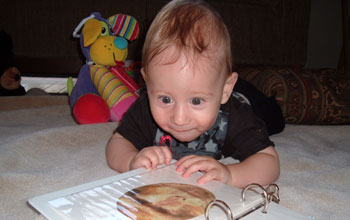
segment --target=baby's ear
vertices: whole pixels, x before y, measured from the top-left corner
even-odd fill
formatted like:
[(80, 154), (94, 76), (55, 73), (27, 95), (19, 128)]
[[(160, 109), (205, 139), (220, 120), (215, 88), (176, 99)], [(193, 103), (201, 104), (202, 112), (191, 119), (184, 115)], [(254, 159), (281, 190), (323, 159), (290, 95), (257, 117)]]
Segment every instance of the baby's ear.
[(144, 80), (145, 81), (147, 81), (147, 78), (144, 67), (141, 68), (141, 73)]
[(228, 76), (226, 80), (223, 88), (223, 92), (222, 97), (221, 104), (225, 104), (228, 100), (232, 93), (232, 91), (236, 82), (238, 78), (238, 74), (235, 72), (234, 72)]

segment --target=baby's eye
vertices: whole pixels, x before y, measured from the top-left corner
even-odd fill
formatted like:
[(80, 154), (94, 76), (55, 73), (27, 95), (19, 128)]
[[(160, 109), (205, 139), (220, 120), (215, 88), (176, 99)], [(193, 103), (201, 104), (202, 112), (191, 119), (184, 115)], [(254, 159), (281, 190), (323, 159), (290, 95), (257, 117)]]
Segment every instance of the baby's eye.
[(161, 97), (161, 101), (165, 104), (168, 104), (172, 102), (170, 101), (172, 101), (170, 97), (166, 96), (162, 96), (164, 97)]
[(202, 103), (202, 99), (198, 98), (193, 98), (191, 102), (192, 102), (193, 105), (200, 105)]

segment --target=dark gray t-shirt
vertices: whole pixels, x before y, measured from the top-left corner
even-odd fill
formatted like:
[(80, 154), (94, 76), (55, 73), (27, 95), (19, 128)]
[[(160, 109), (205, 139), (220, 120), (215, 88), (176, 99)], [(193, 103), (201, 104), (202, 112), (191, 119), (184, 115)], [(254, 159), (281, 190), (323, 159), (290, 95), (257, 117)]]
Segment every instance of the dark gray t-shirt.
[[(190, 142), (181, 142), (171, 137), (171, 135), (166, 133), (158, 127), (154, 141), (155, 146), (163, 145), (167, 145), (170, 149), (172, 153), (172, 157), (177, 160), (187, 155), (194, 154), (204, 156), (210, 156), (216, 159), (221, 159), (221, 154), (219, 149), (223, 146), (225, 139), (227, 131), (228, 118), (228, 114), (224, 113), (220, 110), (216, 120), (212, 127), (209, 130), (202, 134), (196, 139)], [(163, 139), (171, 139), (167, 144)]]
[(154, 121), (150, 111), (148, 98), (145, 92), (131, 107), (123, 117), (116, 131), (131, 142), (139, 150), (146, 147), (156, 145), (164, 145), (161, 140), (165, 137), (171, 139), (171, 149), (174, 159), (178, 159), (186, 155), (192, 154), (201, 155), (208, 155), (218, 159), (230, 156), (241, 161), (263, 149), (273, 145), (268, 136), (267, 130), (263, 121), (254, 115), (249, 104), (241, 103), (236, 96), (231, 96), (227, 103), (221, 106), (217, 119), (213, 126), (194, 141), (185, 143), (178, 141), (160, 129)]

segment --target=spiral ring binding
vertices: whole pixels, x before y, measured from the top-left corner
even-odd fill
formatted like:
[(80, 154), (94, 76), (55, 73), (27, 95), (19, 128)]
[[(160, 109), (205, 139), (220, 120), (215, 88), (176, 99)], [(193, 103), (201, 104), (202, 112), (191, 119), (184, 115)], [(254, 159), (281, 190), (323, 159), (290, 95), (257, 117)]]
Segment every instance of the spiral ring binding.
[(277, 184), (271, 184), (266, 187), (267, 194), (268, 192), (269, 202), (274, 201), (272, 202), (279, 203), (280, 201), (279, 192), (279, 188)]
[(241, 197), (242, 201), (245, 201), (245, 197), (246, 191), (254, 187), (258, 187), (259, 188), (263, 191), (262, 194), (264, 198), (265, 202), (264, 200), (264, 207), (262, 211), (263, 213), (267, 213), (267, 209), (269, 204), (269, 199), (267, 191), (260, 185), (255, 183), (254, 183), (247, 185), (243, 190), (241, 194)]
[[(279, 188), (277, 184), (271, 184), (269, 185), (265, 188), (258, 184), (254, 183), (248, 185), (243, 189), (241, 193), (241, 197), (242, 201), (245, 201), (246, 193), (249, 190), (255, 187), (259, 188), (262, 192), (262, 195), (264, 199), (264, 202), (258, 206), (253, 208), (252, 210), (239, 217), (238, 218), (242, 217), (254, 210), (259, 208), (263, 206), (262, 214), (263, 213), (267, 213), (268, 206), (271, 201), (278, 203), (279, 203), (280, 199), (279, 194)], [(232, 211), (228, 204), (221, 200), (212, 200), (207, 206), (205, 210), (205, 214), (206, 220), (209, 220), (209, 212), (210, 208), (214, 205), (224, 206), (225, 209), (226, 207), (226, 213), (229, 218), (229, 220), (234, 220)]]
[(220, 200), (212, 200), (207, 206), (205, 210), (205, 214), (206, 220), (209, 220), (209, 211), (212, 206), (215, 205), (215, 204), (220, 206), (221, 205), (225, 206), (227, 214), (228, 217), (229, 215), (229, 220), (233, 220), (233, 215), (231, 210), (229, 206), (224, 201)]

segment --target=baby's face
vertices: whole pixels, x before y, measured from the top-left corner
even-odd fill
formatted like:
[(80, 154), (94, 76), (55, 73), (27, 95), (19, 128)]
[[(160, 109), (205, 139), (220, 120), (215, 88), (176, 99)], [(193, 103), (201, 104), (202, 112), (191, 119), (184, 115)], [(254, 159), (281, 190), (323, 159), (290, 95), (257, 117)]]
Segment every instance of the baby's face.
[(200, 57), (195, 60), (196, 64), (182, 54), (176, 62), (172, 62), (166, 57), (172, 57), (171, 49), (167, 49), (153, 59), (148, 66), (147, 72), (144, 76), (146, 82), (150, 104), (152, 114), (157, 124), (164, 130), (180, 141), (187, 142), (194, 140), (211, 127), (215, 121), (218, 114), (218, 111), (221, 103), (226, 102), (223, 97), (223, 90), (227, 78), (227, 74), (222, 72), (224, 70), (215, 69), (207, 58)]

